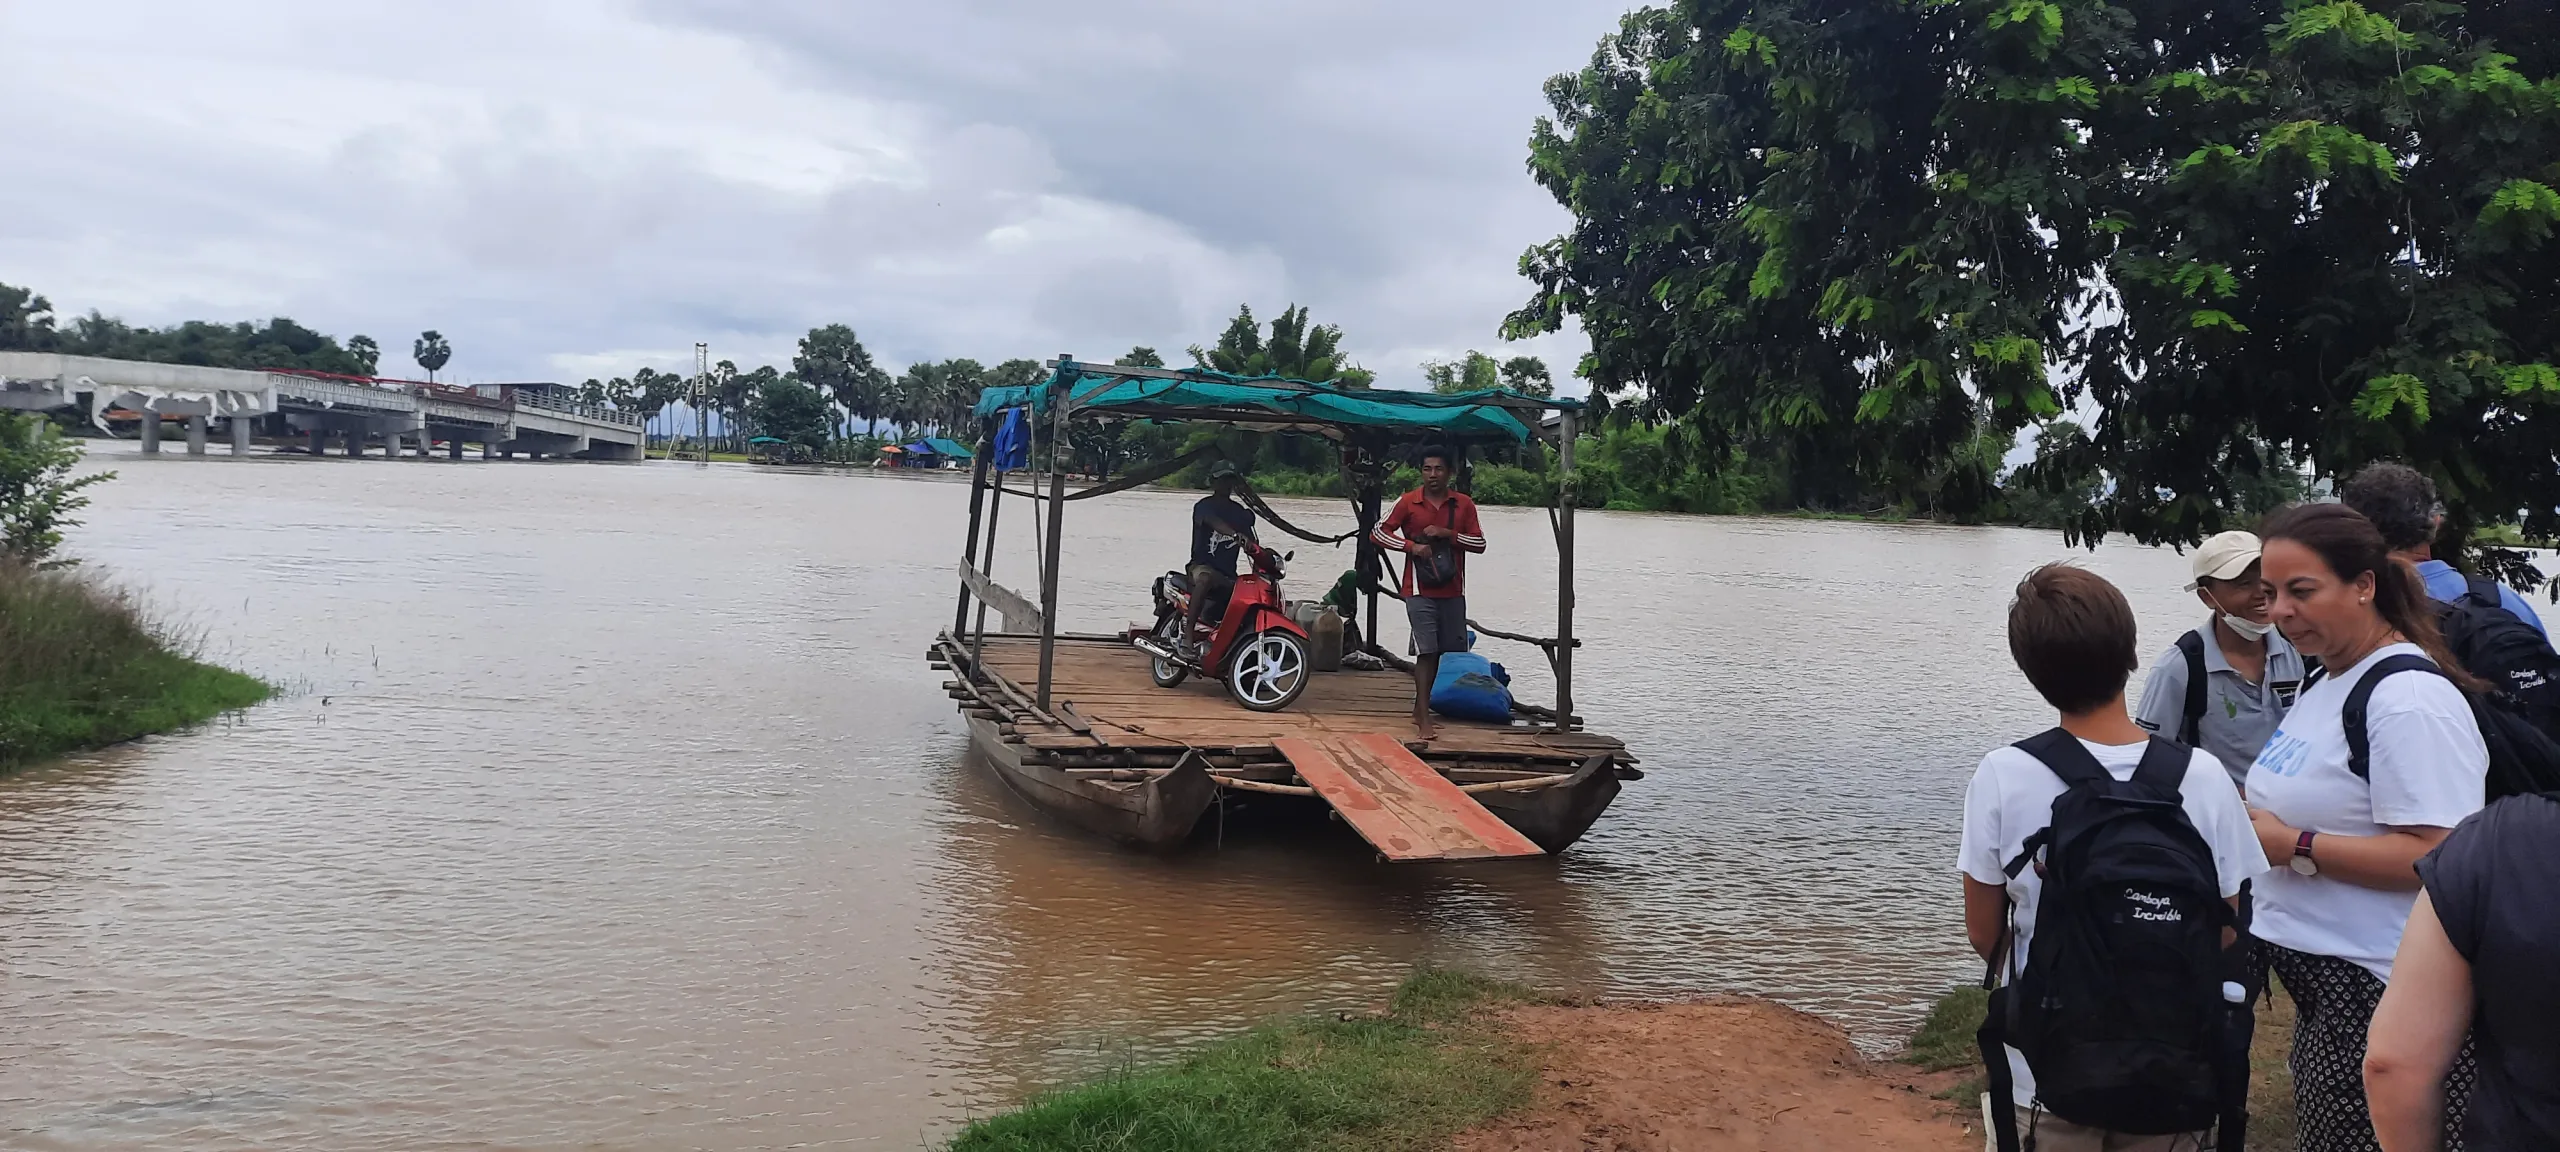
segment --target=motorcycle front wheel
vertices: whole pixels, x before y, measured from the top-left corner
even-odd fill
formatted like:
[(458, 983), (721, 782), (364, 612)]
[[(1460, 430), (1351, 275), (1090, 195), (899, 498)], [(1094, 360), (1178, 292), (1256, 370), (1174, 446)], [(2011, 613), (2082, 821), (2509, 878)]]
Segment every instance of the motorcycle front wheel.
[(1292, 633), (1274, 630), (1261, 633), (1240, 644), (1228, 663), (1225, 680), (1232, 697), (1249, 709), (1262, 712), (1278, 711), (1291, 705), (1305, 689), (1312, 669), (1304, 642)]
[[(1160, 657), (1152, 657), (1151, 662), (1151, 673), (1154, 684), (1161, 688), (1173, 688), (1183, 683), (1190, 673), (1188, 666)], [(1179, 641), (1185, 620), (1181, 612), (1171, 612), (1162, 619), (1154, 635), (1156, 641), (1170, 651), (1180, 651)]]

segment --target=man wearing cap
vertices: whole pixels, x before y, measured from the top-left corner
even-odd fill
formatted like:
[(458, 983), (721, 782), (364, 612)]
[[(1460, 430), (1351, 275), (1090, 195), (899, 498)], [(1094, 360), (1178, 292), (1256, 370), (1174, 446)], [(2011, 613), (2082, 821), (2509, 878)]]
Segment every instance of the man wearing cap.
[(1181, 642), (1189, 652), (1196, 649), (1196, 634), (1201, 616), (1213, 598), (1222, 601), (1233, 586), (1240, 549), (1238, 541), (1255, 539), (1255, 516), (1233, 497), (1242, 484), (1241, 474), (1231, 462), (1221, 460), (1210, 471), (1211, 494), (1197, 501), (1194, 506), (1192, 550), (1187, 575), (1190, 585), (1190, 600)]
[(2298, 695), (2307, 669), (2302, 658), (2268, 622), (2269, 598), (2259, 579), (2260, 540), (2248, 531), (2227, 531), (2205, 540), (2191, 556), (2192, 580), (2187, 586), (2214, 614), (2204, 627), (2187, 632), (2152, 666), (2134, 720), (2144, 728), (2215, 755), (2238, 785)]

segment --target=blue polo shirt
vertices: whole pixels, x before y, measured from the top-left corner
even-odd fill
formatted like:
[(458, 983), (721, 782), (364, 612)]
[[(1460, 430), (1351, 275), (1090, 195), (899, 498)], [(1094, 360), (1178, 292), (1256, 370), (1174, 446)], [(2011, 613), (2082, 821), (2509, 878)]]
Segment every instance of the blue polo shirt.
[[(2467, 590), (2467, 579), (2463, 573), (2441, 560), (2430, 559), (2415, 564), (2430, 597), (2441, 602), (2451, 602), (2461, 597)], [(2548, 629), (2523, 597), (2512, 589), (2502, 584), (2498, 586), (2500, 605), (2512, 614), (2542, 632), (2549, 639)]]

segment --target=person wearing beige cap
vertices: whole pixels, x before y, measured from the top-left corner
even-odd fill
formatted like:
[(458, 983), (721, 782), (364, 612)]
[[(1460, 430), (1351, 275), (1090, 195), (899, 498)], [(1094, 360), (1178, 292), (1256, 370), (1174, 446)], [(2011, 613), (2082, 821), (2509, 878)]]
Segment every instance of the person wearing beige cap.
[(2239, 786), (2244, 783), (2250, 766), (2298, 695), (2307, 670), (2303, 657), (2269, 624), (2269, 599), (2259, 579), (2260, 540), (2250, 532), (2230, 530), (2206, 539), (2192, 554), (2190, 589), (2213, 614), (2204, 626), (2184, 634), (2150, 669), (2134, 720), (2144, 728), (2214, 755)]

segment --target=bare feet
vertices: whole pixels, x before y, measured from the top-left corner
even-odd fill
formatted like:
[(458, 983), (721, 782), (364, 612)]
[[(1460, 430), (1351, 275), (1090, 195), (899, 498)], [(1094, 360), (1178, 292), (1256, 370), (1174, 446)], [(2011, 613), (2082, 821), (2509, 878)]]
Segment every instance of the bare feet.
[(1413, 718), (1419, 741), (1428, 742), (1436, 736), (1436, 724), (1426, 715), (1418, 715)]

